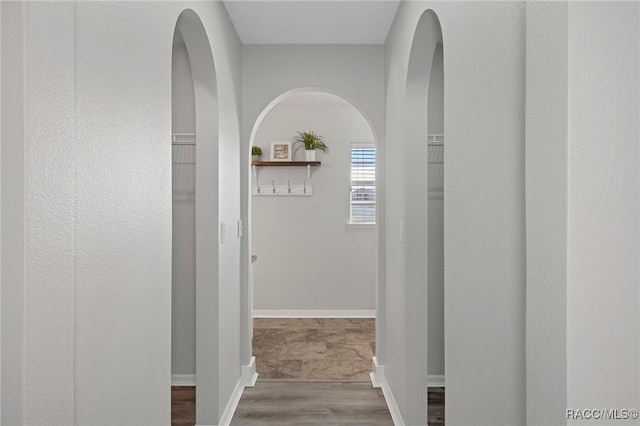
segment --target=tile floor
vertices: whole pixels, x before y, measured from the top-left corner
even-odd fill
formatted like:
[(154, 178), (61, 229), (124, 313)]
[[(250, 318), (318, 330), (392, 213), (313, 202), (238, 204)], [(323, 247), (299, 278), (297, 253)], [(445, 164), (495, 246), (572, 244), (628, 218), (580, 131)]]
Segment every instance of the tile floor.
[(260, 379), (296, 379), (304, 381), (317, 380), (338, 380), (351, 381), (368, 380), (372, 364), (371, 360), (375, 351), (375, 319), (305, 318), (301, 319), (255, 318), (254, 323), (254, 331), (253, 350), (256, 357), (256, 366)]

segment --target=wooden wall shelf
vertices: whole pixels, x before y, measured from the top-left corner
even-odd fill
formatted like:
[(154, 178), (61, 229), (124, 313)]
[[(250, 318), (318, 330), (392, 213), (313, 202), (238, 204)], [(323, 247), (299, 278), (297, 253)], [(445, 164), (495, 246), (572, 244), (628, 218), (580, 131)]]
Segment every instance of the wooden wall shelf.
[(307, 167), (307, 179), (311, 179), (311, 166), (320, 166), (322, 162), (318, 161), (252, 161), (252, 166), (254, 174), (254, 177), (257, 181), (258, 175), (257, 171), (258, 167)]
[(320, 166), (322, 161), (252, 161), (252, 166), (261, 166), (284, 167), (308, 166)]

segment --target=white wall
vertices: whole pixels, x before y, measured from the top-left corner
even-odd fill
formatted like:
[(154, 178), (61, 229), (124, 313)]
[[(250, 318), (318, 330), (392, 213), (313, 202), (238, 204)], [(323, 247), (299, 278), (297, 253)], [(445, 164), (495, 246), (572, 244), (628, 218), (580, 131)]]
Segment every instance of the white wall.
[[(15, 50), (2, 50), (4, 64), (10, 51), (17, 54), (12, 70), (24, 66), (24, 74), (16, 73), (13, 87), (25, 87), (10, 104), (16, 115), (14, 139), (9, 144), (3, 130), (2, 149), (16, 146), (15, 154), (25, 153), (24, 163), (15, 162), (16, 177), (25, 176), (25, 192), (17, 195), (17, 203), (1, 216), (17, 229), (16, 239), (3, 232), (3, 248), (13, 240), (15, 256), (21, 257), (20, 241), (24, 241), (24, 283), (17, 279), (11, 289), (3, 287), (2, 301), (15, 303), (13, 310), (2, 309), (2, 325), (16, 324), (10, 335), (2, 334), (3, 352), (22, 321), (24, 354), (3, 355), (3, 390), (8, 382), (16, 385), (17, 394), (3, 393), (2, 422), (32, 424), (168, 424), (170, 415), (171, 245), (171, 145), (171, 57), (173, 32), (179, 13), (190, 5), (200, 14), (212, 43), (219, 86), (220, 122), (220, 221), (232, 224), (239, 218), (239, 150), (240, 44), (221, 2), (107, 3), (72, 3), (29, 3), (2, 7), (25, 8), (25, 20), (5, 20), (2, 39), (20, 45), (24, 33), (24, 62)], [(213, 404), (220, 413), (240, 376), (239, 341), (239, 239), (232, 234), (220, 248), (219, 313), (221, 331), (216, 337), (220, 347), (218, 391)], [(21, 197), (24, 197), (24, 231), (20, 233)], [(24, 101), (24, 127), (20, 125), (19, 104)], [(8, 272), (8, 258), (3, 257), (2, 273)], [(10, 196), (3, 187), (3, 208)], [(214, 425), (216, 418), (203, 420)]]
[(196, 129), (195, 116), (195, 100), (194, 87), (191, 67), (187, 50), (181, 35), (177, 32), (173, 47), (172, 66), (172, 133), (195, 133)]
[[(24, 38), (23, 25), (24, 3), (1, 3), (2, 13), (2, 79), (2, 186), (1, 190), (2, 206), (2, 318), (1, 322), (2, 330), (2, 416), (0, 423), (7, 424), (18, 424), (22, 422), (24, 384), (23, 380), (24, 364), (23, 356), (24, 320), (24, 182), (24, 99), (23, 90), (24, 54), (23, 50)], [(6, 64), (14, 64), (10, 68)]]
[[(2, 124), (2, 94), (2, 47), (0, 41), (0, 141), (2, 138), (1, 134)], [(0, 323), (2, 316), (2, 290), (2, 266), (2, 245), (0, 239)], [(0, 347), (0, 423), (2, 420), (2, 367), (1, 369), (2, 361), (2, 351)], [(2, 171), (1, 163), (2, 165), (1, 156), (1, 148), (0, 151), (0, 193), (2, 188), (1, 181), (2, 183), (1, 175), (2, 177), (1, 169)], [(1, 215), (2, 209), (1, 196), (0, 198), (0, 237), (2, 234)], [(0, 6), (0, 36), (2, 33), (2, 9)], [(0, 325), (0, 342), (2, 342), (2, 330)]]
[[(172, 149), (172, 185), (173, 189), (172, 244), (172, 374), (195, 374), (196, 350), (196, 253), (195, 230), (195, 162), (196, 147), (191, 145), (174, 145)], [(193, 80), (189, 57), (183, 40), (181, 43), (174, 43), (172, 62), (172, 133), (195, 134), (195, 97)]]
[[(569, 4), (569, 98), (568, 111), (569, 157), (567, 292), (567, 408), (607, 407), (640, 409), (640, 307), (639, 303), (640, 269), (640, 205), (639, 201), (640, 77), (640, 5), (636, 2), (580, 2)], [(639, 424), (637, 419), (622, 422), (614, 419), (600, 424)], [(583, 424), (592, 422), (583, 420), (570, 423)]]
[[(410, 302), (404, 283), (405, 245), (400, 235), (408, 213), (404, 207), (404, 114), (409, 53), (417, 22), (426, 8), (432, 6), (442, 25), (444, 49), (445, 89), (445, 132), (447, 139), (445, 181), (445, 363), (447, 394), (446, 415), (448, 424), (503, 425), (523, 424), (525, 420), (525, 372), (524, 307), (525, 277), (524, 252), (524, 4), (508, 2), (402, 2), (386, 44), (387, 99), (386, 194), (386, 347), (385, 374), (405, 421), (411, 424), (424, 422), (424, 405), (414, 397), (419, 392), (413, 378), (417, 371), (406, 365), (406, 359), (426, 347), (424, 325), (406, 321), (405, 308)], [(486, 383), (492, 383), (492, 392), (486, 392)], [(394, 331), (406, 329), (406, 336)]]
[[(638, 409), (640, 398), (640, 351), (639, 284), (640, 280), (639, 177), (640, 160), (638, 151), (640, 90), (638, 83), (640, 52), (640, 8), (633, 2), (574, 2), (558, 4), (532, 4), (527, 9), (528, 34), (527, 39), (527, 239), (528, 243), (527, 352), (527, 417), (530, 424), (567, 424), (566, 409), (612, 408)], [(597, 419), (598, 424), (638, 424), (637, 418), (624, 421)], [(595, 420), (576, 420), (569, 424), (587, 424)]]
[[(350, 143), (355, 142), (374, 143), (373, 134), (366, 120), (352, 105), (278, 105), (265, 117), (256, 133), (254, 144), (262, 147), (265, 159), (269, 158), (270, 141), (287, 141), (299, 131), (310, 129), (323, 136), (330, 149), (327, 154), (317, 153), (317, 159), (322, 160), (322, 166), (313, 169), (310, 183), (313, 187), (313, 195), (309, 197), (288, 197), (252, 196), (253, 253), (259, 257), (253, 265), (254, 295), (254, 310), (375, 310), (375, 278), (377, 263), (377, 234), (374, 226), (348, 227), (350, 190)], [(307, 168), (288, 168), (259, 168), (258, 175), (261, 186), (267, 188), (273, 179), (279, 185), (286, 185), (288, 180), (297, 185), (307, 179)], [(295, 158), (302, 159), (305, 152), (300, 148)]]
[(444, 87), (443, 46), (440, 42), (436, 47), (433, 60), (429, 84), (428, 101), (428, 127), (431, 134), (444, 134)]
[[(442, 149), (435, 147), (428, 149), (429, 162), (428, 167), (428, 255), (429, 259), (428, 282), (428, 374), (442, 376), (445, 371), (444, 348), (444, 206), (444, 164), (437, 164), (443, 160), (441, 156)], [(444, 83), (443, 52), (442, 45), (438, 45), (435, 52), (429, 81), (428, 100), (428, 128), (430, 134), (442, 134), (444, 130)]]
[(527, 377), (527, 425), (566, 425), (567, 391), (566, 375), (567, 369), (567, 259), (568, 131), (568, 4), (564, 2), (532, 2), (527, 5), (527, 33), (526, 142), (527, 292)]
[[(3, 74), (3, 110), (6, 114), (2, 131), (3, 170), (2, 206), (3, 286), (2, 351), (3, 423), (26, 424), (45, 423), (47, 419), (56, 418), (59, 423), (71, 423), (73, 419), (72, 405), (73, 397), (73, 317), (71, 308), (73, 295), (73, 166), (71, 156), (73, 145), (73, 73), (71, 52), (63, 49), (73, 41), (72, 4), (65, 5), (3, 4), (3, 64), (12, 63)], [(50, 37), (53, 30), (57, 37)]]

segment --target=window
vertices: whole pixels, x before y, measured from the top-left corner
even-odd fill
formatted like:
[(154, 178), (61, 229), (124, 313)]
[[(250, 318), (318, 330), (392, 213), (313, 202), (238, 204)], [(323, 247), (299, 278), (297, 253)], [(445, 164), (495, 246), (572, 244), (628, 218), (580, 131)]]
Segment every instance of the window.
[(369, 144), (355, 143), (351, 145), (351, 184), (350, 207), (350, 224), (376, 224), (376, 205), (375, 160), (376, 154), (374, 144)]

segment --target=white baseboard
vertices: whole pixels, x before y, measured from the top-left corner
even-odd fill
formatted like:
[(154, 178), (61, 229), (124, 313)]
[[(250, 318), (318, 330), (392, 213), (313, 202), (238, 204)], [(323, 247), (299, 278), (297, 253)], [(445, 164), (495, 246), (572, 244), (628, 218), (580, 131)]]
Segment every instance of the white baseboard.
[(377, 357), (373, 356), (372, 359), (373, 368), (372, 366), (372, 373), (370, 373), (370, 377), (372, 382), (373, 387), (380, 388), (385, 377), (384, 366), (378, 364)]
[(253, 310), (253, 318), (375, 318), (376, 310)]
[(382, 391), (395, 426), (405, 426), (405, 424), (396, 401), (391, 390), (384, 374), (384, 366), (377, 364), (377, 358), (373, 357), (374, 369), (370, 376), (371, 376), (373, 387), (380, 387)]
[(240, 377), (228, 402), (222, 415), (218, 426), (229, 426), (237, 407), (242, 395), (244, 388), (243, 377)]
[(252, 356), (250, 363), (242, 366), (242, 377), (243, 383), (245, 387), (254, 387), (258, 377), (258, 374), (256, 370), (256, 358)]
[(221, 417), (219, 426), (228, 426), (230, 423), (234, 415), (242, 395), (245, 387), (253, 387), (255, 384), (259, 374), (256, 371), (256, 361), (255, 357), (252, 357), (249, 364), (241, 366), (241, 375), (229, 400)]
[(443, 375), (428, 375), (427, 382), (427, 387), (445, 387), (445, 376)]
[(171, 374), (171, 386), (196, 386), (196, 378), (195, 374)]

